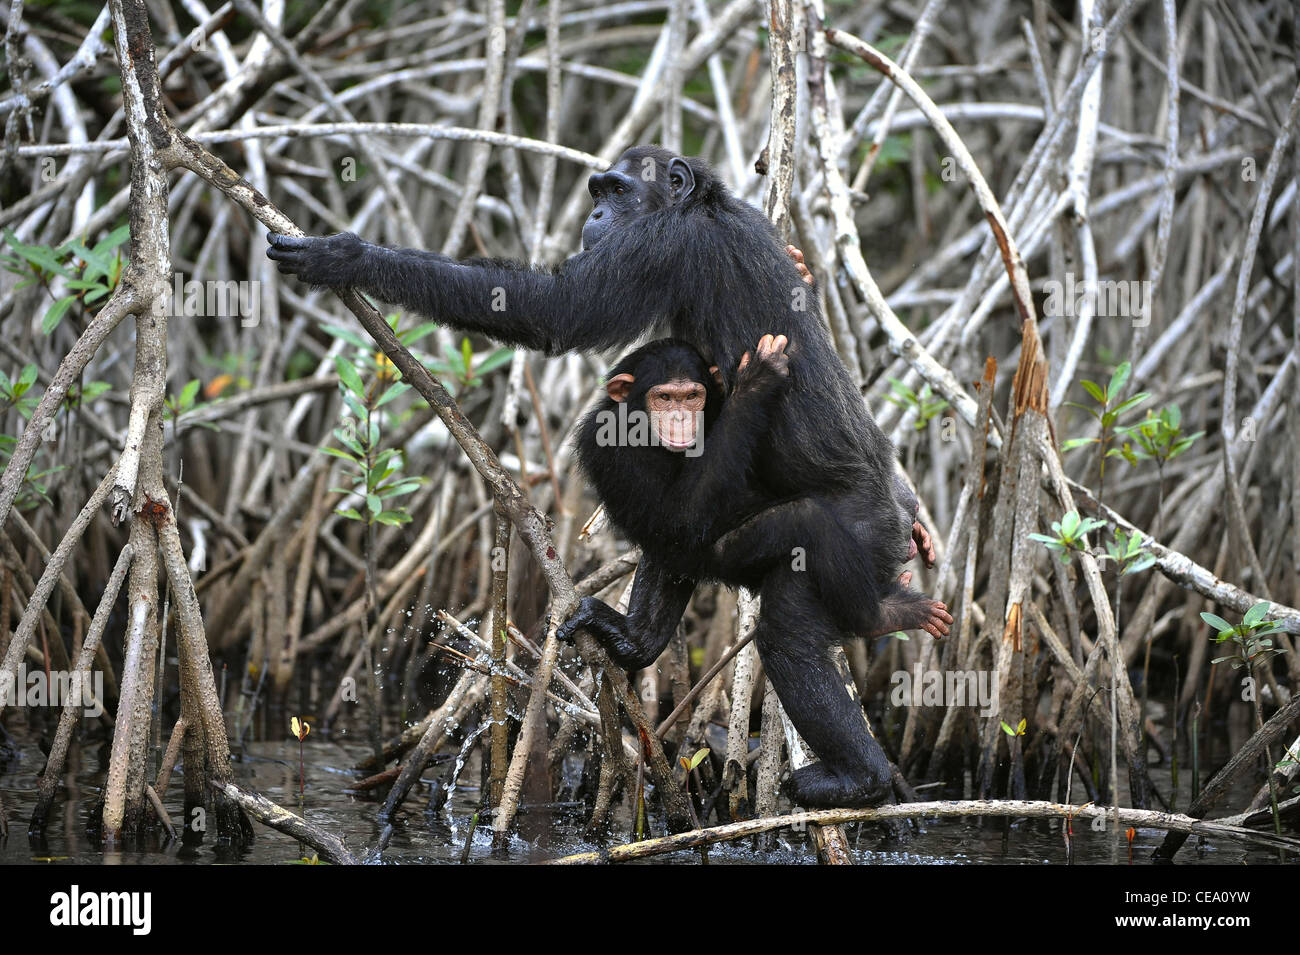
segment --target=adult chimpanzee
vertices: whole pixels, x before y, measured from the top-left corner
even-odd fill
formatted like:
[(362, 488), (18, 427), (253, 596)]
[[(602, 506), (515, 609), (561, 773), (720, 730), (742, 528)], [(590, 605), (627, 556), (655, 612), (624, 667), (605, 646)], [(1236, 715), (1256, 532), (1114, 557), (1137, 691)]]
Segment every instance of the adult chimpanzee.
[[(779, 563), (791, 564), (791, 550), (799, 544), (781, 542), (787, 520), (752, 476), (754, 454), (789, 375), (784, 336), (767, 336), (759, 341), (753, 362), (743, 355), (735, 389), (724, 404), (715, 374), (695, 349), (675, 338), (653, 341), (617, 361), (606, 384), (606, 396), (584, 417), (575, 434), (576, 457), (614, 524), (642, 550), (642, 563), (664, 569), (670, 577), (694, 585), (698, 579), (713, 578), (732, 585), (758, 585)], [(643, 576), (637, 576), (626, 617), (594, 597), (583, 598), (581, 609), (560, 627), (560, 638), (569, 640), (580, 627), (594, 633), (618, 663), (631, 671), (652, 664), (660, 651), (630, 637), (676, 625), (676, 620), (659, 622), (654, 617), (661, 607)], [(812, 499), (800, 520), (800, 540), (818, 549), (805, 562), (825, 606), (834, 603), (833, 587), (850, 584), (846, 569), (869, 572), (858, 541), (837, 516), (835, 503)], [(942, 637), (951, 621), (942, 605), (897, 583), (882, 600), (880, 618), (843, 634), (865, 636), (919, 627)], [(744, 519), (748, 519), (737, 532), (726, 534)]]
[[(733, 196), (704, 163), (649, 145), (628, 150), (611, 169), (588, 179), (595, 205), (583, 229), (583, 251), (549, 273), (491, 259), (460, 262), (434, 252), (378, 247), (348, 233), (325, 237), (270, 236), (269, 254), (284, 272), (321, 287), (351, 286), (453, 326), (549, 353), (626, 345), (655, 329), (687, 342), (718, 368), (726, 392), (736, 385), (740, 357), (764, 333), (785, 334), (797, 350), (786, 395), (776, 406), (755, 456), (755, 479), (772, 499), (789, 503), (738, 531), (812, 548), (806, 519), (813, 498), (832, 510), (856, 539), (868, 568), (841, 597), (856, 611), (846, 616), (873, 624), (882, 618), (882, 598), (897, 586), (897, 567), (917, 542), (932, 561), (928, 538), (915, 520), (915, 502), (898, 496), (893, 478), (893, 448), (871, 418), (831, 344), (814, 295), (808, 295), (768, 220), (756, 209)], [(809, 579), (786, 559), (759, 581), (764, 609), (755, 639), (765, 667), (792, 721), (822, 761), (798, 770), (791, 787), (798, 802), (811, 805), (864, 805), (888, 796), (889, 775), (883, 751), (867, 733), (826, 647), (844, 634)], [(641, 658), (653, 659), (667, 645), (695, 585), (661, 564), (643, 559), (634, 588), (644, 592), (647, 610), (622, 636), (626, 644), (641, 647)]]

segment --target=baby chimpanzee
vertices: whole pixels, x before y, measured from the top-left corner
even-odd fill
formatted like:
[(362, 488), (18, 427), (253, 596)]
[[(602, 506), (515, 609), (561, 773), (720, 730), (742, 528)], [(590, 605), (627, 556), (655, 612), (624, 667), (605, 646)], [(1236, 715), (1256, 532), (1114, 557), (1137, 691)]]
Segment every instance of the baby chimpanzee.
[(577, 458), (613, 523), (646, 553), (665, 560), (677, 574), (712, 576), (710, 547), (725, 532), (770, 502), (755, 486), (752, 474), (754, 452), (768, 424), (770, 412), (789, 379), (785, 337), (766, 335), (760, 342), (751, 362), (749, 352), (743, 357), (733, 395), (725, 403), (716, 374), (694, 348), (676, 338), (653, 341), (618, 361), (606, 384), (606, 397), (583, 419), (576, 437)]
[[(652, 342), (619, 360), (606, 385), (607, 397), (581, 422), (576, 439), (577, 458), (611, 519), (643, 551), (643, 568), (657, 568), (653, 581), (642, 582), (643, 571), (635, 581), (627, 617), (589, 596), (559, 632), (567, 640), (579, 626), (590, 630), (619, 664), (631, 670), (652, 664), (660, 649), (645, 636), (673, 629), (698, 578), (759, 589), (772, 571), (806, 572), (822, 602), (847, 635), (864, 636), (920, 627), (942, 636), (951, 620), (941, 605), (898, 584), (881, 600), (879, 626), (864, 623), (852, 616), (855, 593), (871, 569), (861, 542), (846, 525), (836, 505), (813, 496), (791, 502), (774, 499), (754, 476), (754, 456), (789, 374), (785, 337), (767, 335), (741, 362), (735, 390), (724, 404), (716, 373), (692, 347), (673, 338)], [(673, 599), (659, 599), (665, 587)]]

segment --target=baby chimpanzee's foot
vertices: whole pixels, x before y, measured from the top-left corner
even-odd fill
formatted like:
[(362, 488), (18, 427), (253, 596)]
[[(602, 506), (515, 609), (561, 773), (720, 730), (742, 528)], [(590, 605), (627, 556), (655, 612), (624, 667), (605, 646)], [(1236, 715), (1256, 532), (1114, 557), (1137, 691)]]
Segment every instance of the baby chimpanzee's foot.
[(878, 805), (889, 800), (892, 794), (891, 782), (888, 777), (882, 779), (872, 778), (856, 781), (849, 777), (840, 775), (825, 767), (823, 763), (816, 762), (796, 770), (787, 778), (781, 788), (798, 806), (838, 807), (868, 807)]
[(919, 545), (919, 552), (926, 567), (931, 567), (935, 565), (937, 555), (931, 537), (922, 523), (918, 520), (913, 523), (909, 544), (908, 561), (917, 555)]

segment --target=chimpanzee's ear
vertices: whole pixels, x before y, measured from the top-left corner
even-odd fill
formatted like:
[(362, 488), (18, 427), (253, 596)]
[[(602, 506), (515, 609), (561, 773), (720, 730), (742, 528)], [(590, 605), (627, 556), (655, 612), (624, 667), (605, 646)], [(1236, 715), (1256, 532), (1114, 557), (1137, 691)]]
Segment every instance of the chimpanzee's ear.
[(615, 401), (621, 403), (626, 400), (635, 379), (633, 375), (626, 373), (621, 373), (610, 378), (606, 384), (606, 391), (609, 397)]
[(709, 368), (710, 373), (718, 387), (720, 389), (725, 391), (725, 384), (718, 365), (714, 365)]
[(680, 157), (674, 157), (668, 165), (669, 198), (674, 202), (681, 201), (691, 194), (695, 186), (695, 177), (688, 163)]

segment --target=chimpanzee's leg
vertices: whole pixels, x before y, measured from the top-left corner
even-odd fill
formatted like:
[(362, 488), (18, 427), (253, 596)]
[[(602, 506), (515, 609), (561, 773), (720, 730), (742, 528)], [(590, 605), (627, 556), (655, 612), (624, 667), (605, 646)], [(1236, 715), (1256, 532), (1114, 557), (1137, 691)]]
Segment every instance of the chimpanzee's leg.
[(794, 771), (786, 789), (800, 806), (869, 806), (890, 798), (890, 765), (878, 742), (870, 735), (863, 710), (850, 695), (843, 676), (830, 657), (831, 644), (840, 634), (813, 592), (806, 577), (781, 567), (770, 574), (761, 589), (762, 607), (755, 640), (764, 668), (793, 724), (821, 761)]
[(806, 579), (839, 629), (860, 634), (874, 627), (880, 616), (879, 605), (893, 568), (901, 561), (906, 545), (901, 541), (887, 543), (875, 541), (869, 521), (851, 519), (852, 508), (833, 499), (799, 498), (762, 510), (722, 536), (712, 547), (708, 571), (724, 581), (757, 589), (770, 572), (784, 568)]
[(636, 572), (627, 615), (621, 614), (597, 598), (584, 596), (578, 609), (559, 629), (557, 635), (562, 640), (572, 640), (576, 630), (585, 629), (597, 639), (615, 662), (628, 671), (644, 668), (654, 663), (672, 638), (695, 588), (695, 579), (676, 575), (651, 558), (643, 556)]
[(711, 569), (724, 579), (743, 578), (757, 583), (779, 564), (792, 565), (798, 556), (796, 548), (806, 548), (810, 538), (825, 526), (827, 520), (822, 505), (810, 498), (799, 498), (764, 508), (718, 538), (712, 548)]

